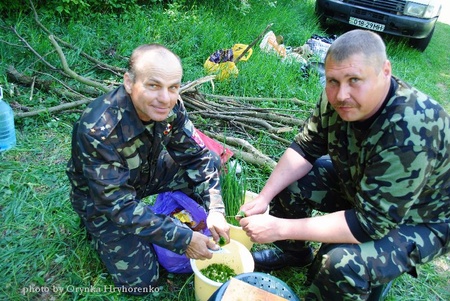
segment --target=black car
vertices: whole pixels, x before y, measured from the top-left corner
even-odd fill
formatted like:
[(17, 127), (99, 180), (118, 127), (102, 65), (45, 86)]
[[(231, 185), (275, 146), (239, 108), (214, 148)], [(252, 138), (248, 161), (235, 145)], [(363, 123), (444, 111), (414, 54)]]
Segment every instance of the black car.
[(417, 49), (421, 51), (425, 50), (431, 40), (442, 5), (440, 0), (416, 0), (412, 1), (404, 0), (316, 0), (316, 5), (315, 10), (321, 24), (325, 26), (328, 18), (359, 27), (388, 34), (410, 38), (410, 44)]

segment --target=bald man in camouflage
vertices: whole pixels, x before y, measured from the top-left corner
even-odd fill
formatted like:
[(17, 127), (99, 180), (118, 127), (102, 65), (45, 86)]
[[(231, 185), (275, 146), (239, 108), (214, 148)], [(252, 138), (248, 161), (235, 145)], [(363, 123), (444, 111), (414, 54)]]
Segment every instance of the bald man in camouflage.
[(217, 249), (217, 245), (203, 234), (175, 224), (170, 217), (156, 214), (141, 200), (147, 196), (167, 191), (182, 191), (202, 205), (208, 213), (206, 222), (215, 242), (222, 236), (229, 243), (229, 227), (224, 218), (224, 206), (220, 192), (219, 173), (220, 159), (206, 148), (189, 119), (179, 93), (183, 71), (180, 59), (171, 51), (162, 45), (152, 44), (141, 46), (134, 50), (129, 60), (129, 69), (124, 75), (123, 85), (91, 102), (73, 128), (72, 153), (67, 169), (67, 174), (72, 185), (71, 202), (93, 240), (95, 247), (117, 286), (127, 293), (139, 295), (153, 291), (151, 286), (156, 286), (159, 276), (159, 266), (152, 244), (158, 245), (179, 254), (185, 254), (189, 258), (204, 259), (213, 257), (209, 249)]
[[(379, 35), (366, 30), (353, 30), (342, 35), (330, 46), (325, 61), (326, 87), (314, 111), (302, 128), (292, 144), (283, 155), (258, 197), (241, 207), (248, 217), (241, 219), (241, 225), (254, 242), (263, 243), (275, 242), (278, 248), (264, 250), (253, 253), (257, 269), (272, 270), (290, 266), (305, 266), (313, 262), (313, 252), (307, 241), (323, 242), (319, 255), (310, 269), (311, 284), (305, 300), (367, 300), (376, 289), (405, 273), (416, 274), (416, 266), (430, 261), (450, 251), (450, 118), (448, 113), (435, 101), (392, 75), (384, 44)], [(270, 217), (261, 215), (270, 203)], [(315, 209), (323, 214), (312, 214)]]

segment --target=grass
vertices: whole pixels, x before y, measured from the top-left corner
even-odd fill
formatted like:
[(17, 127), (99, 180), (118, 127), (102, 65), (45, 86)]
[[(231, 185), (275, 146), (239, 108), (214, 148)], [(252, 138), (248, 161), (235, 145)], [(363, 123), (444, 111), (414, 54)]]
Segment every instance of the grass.
[[(69, 184), (65, 175), (65, 166), (69, 157), (72, 122), (79, 116), (79, 110), (61, 114), (42, 114), (36, 117), (16, 119), (18, 144), (14, 149), (0, 155), (0, 226), (1, 236), (0, 245), (2, 280), (0, 300), (194, 300), (193, 275), (163, 273), (158, 291), (144, 298), (129, 297), (109, 289), (113, 282), (79, 227), (79, 219), (71, 208), (68, 197)], [(163, 43), (174, 49), (181, 56), (185, 68), (184, 81), (192, 81), (204, 75), (203, 62), (214, 50), (230, 47), (235, 43), (249, 43), (271, 22), (274, 33), (283, 35), (286, 45), (301, 46), (313, 33), (326, 34), (315, 22), (314, 1), (303, 1), (251, 1), (250, 10), (236, 10), (223, 1), (183, 2), (169, 4), (165, 7), (144, 8), (131, 14), (63, 20), (49, 14), (41, 14), (41, 21), (60, 37), (99, 59), (121, 67), (126, 66), (126, 58), (137, 45), (151, 41)], [(248, 62), (238, 63), (239, 76), (235, 79), (201, 87), (202, 92), (238, 96), (269, 97), (295, 97), (311, 103), (316, 101), (321, 89), (316, 77), (303, 78), (298, 65), (281, 63), (277, 57), (266, 54), (255, 47), (253, 55)], [(450, 34), (450, 26), (439, 22), (429, 48), (423, 54), (411, 49), (403, 39), (387, 37), (388, 54), (393, 64), (395, 74), (413, 84), (439, 101), (449, 110), (450, 60), (446, 47)], [(30, 76), (40, 74), (51, 80), (55, 87), (60, 87), (42, 63), (21, 45), (16, 36), (3, 27), (0, 42), (0, 84), (5, 88), (5, 100), (36, 108), (47, 107), (66, 100), (41, 90), (17, 86), (8, 79), (4, 71), (9, 64)], [(419, 267), (420, 278), (415, 279), (406, 274), (396, 280), (387, 300), (450, 300), (450, 258), (445, 256), (431, 263)], [(2, 26), (11, 25), (53, 64), (59, 67), (59, 62), (46, 37), (37, 27), (28, 12), (2, 19)], [(65, 50), (70, 66), (82, 75), (120, 81), (120, 77), (104, 72), (94, 71), (75, 51)], [(305, 294), (305, 270), (290, 268), (273, 274), (288, 283), (300, 297)], [(257, 192), (261, 189), (269, 172), (243, 163), (249, 190)], [(276, 159), (282, 154), (285, 147), (261, 135), (250, 142)], [(260, 106), (275, 107), (291, 112), (299, 118), (305, 118), (310, 107), (300, 108), (291, 104), (277, 104), (266, 102)], [(200, 129), (211, 127), (208, 121), (198, 123)], [(345, 29), (336, 25), (333, 29), (338, 33)], [(286, 138), (291, 138), (295, 133), (286, 133)]]

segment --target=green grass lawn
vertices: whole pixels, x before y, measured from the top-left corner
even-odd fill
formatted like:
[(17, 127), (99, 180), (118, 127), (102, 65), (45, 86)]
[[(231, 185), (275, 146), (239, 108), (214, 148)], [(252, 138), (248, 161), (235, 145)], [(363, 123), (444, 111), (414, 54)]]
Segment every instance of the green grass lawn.
[[(79, 219), (72, 210), (68, 199), (69, 184), (65, 174), (65, 166), (69, 157), (71, 128), (83, 107), (53, 114), (44, 113), (34, 117), (16, 118), (17, 147), (0, 155), (0, 238), (1, 270), (0, 300), (194, 300), (192, 275), (174, 275), (163, 271), (157, 292), (144, 298), (129, 297), (111, 290), (112, 281), (79, 226)], [(271, 22), (274, 33), (283, 35), (286, 46), (302, 46), (312, 34), (326, 35), (316, 21), (314, 14), (314, 1), (266, 1), (250, 1), (251, 7), (235, 9), (229, 2), (209, 1), (181, 1), (165, 6), (145, 7), (132, 13), (124, 13), (119, 16), (105, 15), (64, 19), (40, 12), (41, 22), (59, 37), (98, 59), (120, 67), (126, 67), (126, 58), (137, 45), (150, 42), (157, 42), (167, 45), (180, 55), (185, 68), (184, 81), (189, 82), (204, 76), (203, 63), (210, 54), (218, 49), (229, 48), (236, 43), (251, 43)], [(9, 26), (14, 25), (18, 34), (23, 38), (51, 64), (60, 68), (60, 62), (45, 33), (37, 26), (29, 12), (24, 12), (1, 20), (0, 57), (0, 84), (5, 89), (4, 97), (8, 102), (32, 108), (44, 108), (70, 101), (52, 92), (17, 85), (6, 76), (6, 68), (11, 65), (28, 76), (38, 76), (51, 81), (54, 88), (64, 88), (59, 81), (66, 80), (50, 69), (28, 50)], [(264, 53), (256, 46), (249, 61), (238, 63), (239, 76), (226, 81), (202, 85), (199, 92), (240, 97), (295, 98), (314, 104), (321, 90), (317, 76), (304, 77), (298, 65), (283, 63), (278, 57)], [(393, 64), (394, 74), (429, 94), (449, 110), (450, 58), (447, 47), (450, 36), (450, 25), (439, 23), (428, 49), (423, 54), (411, 49), (403, 39), (386, 37), (389, 57)], [(450, 300), (450, 257), (446, 255), (430, 264), (419, 267), (419, 279), (405, 275), (395, 281), (387, 300)], [(106, 71), (99, 71), (79, 55), (79, 51), (64, 48), (70, 67), (84, 76), (120, 82), (121, 77)], [(289, 284), (298, 295), (302, 296), (305, 290), (306, 270), (292, 268), (272, 273)], [(281, 155), (286, 146), (263, 136), (248, 136), (248, 141), (275, 159)], [(267, 178), (269, 172), (244, 163), (249, 189), (258, 193)], [(258, 106), (278, 109), (304, 119), (311, 106), (263, 101)], [(222, 125), (213, 125), (207, 120), (195, 119), (198, 127), (205, 130), (215, 127), (227, 131)], [(346, 29), (336, 24), (330, 29), (337, 34)], [(287, 139), (292, 139), (294, 130), (283, 135)]]

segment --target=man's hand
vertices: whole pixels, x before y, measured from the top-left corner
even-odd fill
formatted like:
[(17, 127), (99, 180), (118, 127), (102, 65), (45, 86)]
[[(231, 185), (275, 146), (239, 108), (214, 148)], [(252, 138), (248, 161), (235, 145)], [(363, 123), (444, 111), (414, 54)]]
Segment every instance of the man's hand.
[(224, 238), (227, 245), (230, 241), (230, 237), (229, 230), (230, 232), (230, 227), (225, 218), (223, 214), (219, 212), (212, 211), (208, 213), (207, 221), (208, 229), (209, 229), (212, 235), (215, 242), (219, 241), (220, 237)]
[(240, 219), (240, 224), (245, 232), (250, 237), (251, 241), (259, 243), (270, 243), (282, 239), (278, 233), (278, 229), (280, 229), (280, 219), (270, 215), (264, 214), (260, 214), (247, 217)]
[(193, 235), (190, 243), (187, 248), (185, 253), (188, 258), (201, 260), (208, 259), (212, 259), (212, 253), (208, 250), (215, 250), (219, 247), (211, 240), (206, 236), (198, 232), (193, 231)]
[(269, 243), (281, 240), (286, 240), (315, 241), (327, 243), (353, 243), (358, 244), (360, 243), (353, 235), (346, 221), (345, 210), (342, 210), (322, 215), (318, 215), (313, 217), (304, 218), (288, 219), (279, 218), (265, 214), (252, 215), (241, 219), (240, 224), (243, 229), (253, 242), (262, 243)]
[(268, 208), (268, 204), (270, 203), (270, 199), (265, 200), (262, 196), (263, 195), (259, 195), (252, 200), (253, 201), (247, 202), (240, 207), (240, 211), (244, 212), (246, 217), (258, 214), (262, 214), (266, 212)]

